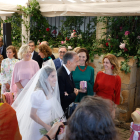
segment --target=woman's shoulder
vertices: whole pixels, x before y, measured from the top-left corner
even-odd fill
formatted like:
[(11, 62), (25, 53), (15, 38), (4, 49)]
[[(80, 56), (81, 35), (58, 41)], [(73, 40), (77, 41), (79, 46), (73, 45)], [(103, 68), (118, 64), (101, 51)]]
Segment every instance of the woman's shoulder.
[(121, 79), (119, 75), (116, 75), (116, 79), (119, 81), (121, 81)]
[(37, 89), (32, 93), (32, 97), (39, 98), (41, 98), (45, 96), (45, 95), (43, 91), (44, 90), (38, 89)]
[(91, 66), (87, 66), (87, 69), (89, 69), (93, 71), (94, 71), (94, 68)]
[(97, 75), (101, 75), (105, 73), (103, 71), (99, 71), (97, 74)]

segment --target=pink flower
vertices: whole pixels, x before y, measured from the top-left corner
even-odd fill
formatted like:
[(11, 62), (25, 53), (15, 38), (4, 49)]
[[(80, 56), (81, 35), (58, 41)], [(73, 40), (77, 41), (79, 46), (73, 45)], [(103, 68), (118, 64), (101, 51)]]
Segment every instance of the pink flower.
[(42, 36), (45, 37), (45, 35)]
[(124, 27), (120, 27), (120, 31), (122, 31), (122, 28)]
[(64, 44), (64, 41), (61, 41), (61, 44)]
[(119, 45), (120, 49), (125, 49), (125, 43), (121, 43), (120, 47)]
[(110, 41), (110, 38), (107, 40)]
[(76, 30), (73, 30), (73, 32), (76, 32)]
[(57, 34), (57, 31), (55, 30), (53, 30), (52, 34)]
[(137, 36), (137, 39), (140, 39), (140, 36)]
[(125, 31), (125, 34), (123, 35), (129, 35), (131, 33), (129, 31)]
[(50, 30), (50, 28), (46, 28), (46, 31), (49, 32)]

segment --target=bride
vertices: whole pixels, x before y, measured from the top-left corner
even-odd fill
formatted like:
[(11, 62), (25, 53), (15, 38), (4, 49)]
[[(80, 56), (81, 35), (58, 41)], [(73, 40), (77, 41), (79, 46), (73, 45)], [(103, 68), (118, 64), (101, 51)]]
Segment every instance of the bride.
[[(61, 106), (60, 101), (60, 96), (59, 91), (57, 78), (57, 74), (55, 68), (47, 65), (40, 69), (36, 74), (29, 82), (22, 91), (12, 106), (16, 111), (19, 126), (21, 135), (22, 135), (22, 140), (39, 140), (41, 139), (43, 135), (41, 135), (40, 130), (40, 129), (44, 128), (48, 131), (50, 130), (51, 126), (51, 122), (57, 119), (62, 117), (64, 113)], [(62, 120), (65, 121), (65, 119)]]

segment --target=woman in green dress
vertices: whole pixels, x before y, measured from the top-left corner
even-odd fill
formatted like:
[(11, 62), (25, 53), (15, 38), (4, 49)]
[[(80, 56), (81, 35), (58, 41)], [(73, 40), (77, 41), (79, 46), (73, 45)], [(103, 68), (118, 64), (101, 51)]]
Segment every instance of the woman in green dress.
[(89, 55), (88, 51), (84, 48), (80, 48), (82, 49), (79, 49), (77, 53), (79, 57), (79, 64), (76, 68), (75, 71), (72, 72), (73, 78), (75, 85), (76, 88), (79, 89), (80, 89), (80, 81), (87, 81), (87, 90), (80, 90), (80, 91), (76, 98), (75, 102), (80, 102), (83, 97), (87, 95), (92, 95), (94, 94), (93, 90), (94, 82), (94, 69), (90, 66), (87, 65), (89, 59)]

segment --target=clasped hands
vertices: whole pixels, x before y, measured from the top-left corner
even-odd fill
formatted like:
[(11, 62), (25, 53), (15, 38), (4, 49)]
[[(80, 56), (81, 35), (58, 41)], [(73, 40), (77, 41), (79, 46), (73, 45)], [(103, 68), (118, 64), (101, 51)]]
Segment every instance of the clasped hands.
[[(79, 89), (75, 88), (74, 87), (74, 92), (76, 95), (77, 96), (79, 92)], [(66, 92), (64, 92), (65, 96), (66, 96), (70, 95)]]

